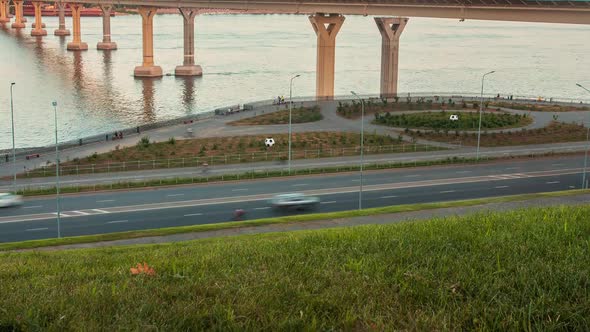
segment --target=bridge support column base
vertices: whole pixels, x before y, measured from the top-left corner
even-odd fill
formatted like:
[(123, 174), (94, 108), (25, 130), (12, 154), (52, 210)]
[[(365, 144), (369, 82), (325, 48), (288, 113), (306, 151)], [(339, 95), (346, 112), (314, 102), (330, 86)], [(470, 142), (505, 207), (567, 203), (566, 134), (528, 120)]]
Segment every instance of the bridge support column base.
[(57, 36), (69, 36), (71, 34), (69, 29), (57, 29), (54, 31), (54, 35)]
[(98, 42), (97, 45), (97, 49), (100, 50), (116, 50), (117, 48), (117, 43), (115, 42)]
[(31, 36), (47, 36), (47, 31), (43, 29), (35, 29), (31, 31)]
[[(31, 27), (34, 29), (35, 29), (37, 28), (35, 23), (32, 23)], [(46, 24), (44, 23), (42, 23), (41, 26), (41, 28), (46, 28)]]
[(175, 76), (202, 76), (203, 72), (202, 71), (202, 67), (199, 65), (180, 65), (175, 68)]
[(145, 78), (162, 77), (163, 75), (163, 71), (161, 67), (159, 66), (136, 66), (134, 70), (134, 76), (136, 77)]
[(88, 44), (83, 42), (79, 43), (73, 42), (71, 42), (67, 44), (67, 50), (72, 51), (83, 51), (88, 50)]
[(21, 29), (26, 27), (26, 25), (25, 24), (21, 22), (22, 23), (16, 23), (16, 22), (12, 24), (11, 27), (17, 29)]

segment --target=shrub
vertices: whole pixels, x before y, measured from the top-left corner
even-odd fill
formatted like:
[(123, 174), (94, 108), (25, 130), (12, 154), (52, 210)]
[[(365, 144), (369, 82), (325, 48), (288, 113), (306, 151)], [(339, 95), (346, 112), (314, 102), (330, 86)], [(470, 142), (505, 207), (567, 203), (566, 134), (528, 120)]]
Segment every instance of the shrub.
[(150, 145), (150, 141), (148, 136), (143, 136), (140, 140), (137, 145), (140, 147), (146, 148), (147, 147)]
[(167, 142), (167, 143), (171, 145), (175, 145), (176, 143), (176, 141), (174, 137), (170, 137)]

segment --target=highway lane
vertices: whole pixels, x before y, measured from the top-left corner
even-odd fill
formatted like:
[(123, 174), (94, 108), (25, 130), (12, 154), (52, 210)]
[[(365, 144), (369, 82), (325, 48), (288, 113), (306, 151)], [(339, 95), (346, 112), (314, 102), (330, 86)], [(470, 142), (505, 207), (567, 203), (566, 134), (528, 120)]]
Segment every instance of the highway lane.
[[(186, 203), (191, 201), (177, 201), (176, 205), (167, 203), (143, 204), (141, 208), (118, 206), (110, 212), (84, 215), (72, 215), (61, 220), (62, 237), (177, 226), (203, 224), (230, 221), (233, 209), (240, 208), (247, 210), (246, 219), (251, 219), (311, 212), (277, 212), (270, 207), (264, 195), (247, 195), (232, 197), (236, 202), (226, 203), (224, 199)], [(397, 187), (393, 189), (381, 189), (383, 185), (369, 186), (363, 196), (363, 206), (367, 208), (403, 204), (433, 202), (497, 196), (502, 195), (554, 191), (576, 188), (580, 185), (580, 172), (571, 174), (558, 174), (539, 177), (520, 177), (500, 179), (491, 178), (470, 182), (463, 182), (459, 179), (452, 179), (444, 184), (435, 184), (421, 186)], [(56, 237), (57, 229), (55, 218), (38, 220), (27, 220), (27, 216), (15, 215), (0, 220), (0, 242), (5, 242)], [(354, 209), (358, 203), (358, 193), (349, 189), (351, 187), (342, 187), (345, 189), (333, 188), (320, 195), (322, 202), (316, 212), (328, 212)]]
[[(263, 194), (274, 194), (284, 192), (305, 191), (356, 186), (360, 183), (358, 172), (353, 173), (284, 178), (276, 178), (253, 181), (231, 182), (172, 187), (133, 191), (122, 191), (103, 193), (93, 193), (74, 196), (62, 196), (61, 203), (63, 211), (75, 211), (110, 208), (120, 206), (217, 198), (227, 198)], [(511, 160), (486, 164), (419, 168), (401, 169), (365, 172), (363, 182), (365, 186), (384, 184), (395, 184), (446, 179), (459, 179), (491, 176), (495, 179), (525, 177), (538, 174), (532, 173), (542, 171), (577, 172), (583, 163), (583, 156), (569, 156), (558, 158)], [(56, 204), (53, 196), (28, 200), (21, 209), (0, 209), (0, 222), (3, 217), (56, 212)], [(101, 211), (89, 211), (80, 213), (71, 213), (74, 215), (88, 213), (95, 214)]]

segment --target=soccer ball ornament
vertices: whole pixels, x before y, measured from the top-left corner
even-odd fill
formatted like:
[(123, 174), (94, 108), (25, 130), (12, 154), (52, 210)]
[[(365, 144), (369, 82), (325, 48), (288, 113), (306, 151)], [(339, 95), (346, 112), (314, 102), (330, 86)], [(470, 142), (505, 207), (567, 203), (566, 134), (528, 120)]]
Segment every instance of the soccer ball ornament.
[(450, 116), (450, 120), (452, 121), (456, 121), (459, 120), (458, 115), (457, 115), (454, 114)]
[(266, 138), (264, 143), (266, 147), (270, 148), (270, 147), (274, 146), (275, 142), (276, 141), (272, 138)]

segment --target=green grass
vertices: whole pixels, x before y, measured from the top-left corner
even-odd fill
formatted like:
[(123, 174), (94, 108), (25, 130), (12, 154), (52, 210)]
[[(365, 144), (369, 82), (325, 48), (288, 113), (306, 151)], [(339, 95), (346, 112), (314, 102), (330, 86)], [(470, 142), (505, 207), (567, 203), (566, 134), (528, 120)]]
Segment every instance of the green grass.
[[(289, 124), (289, 109), (273, 112), (229, 122), (228, 125), (238, 126), (255, 125), (268, 125)], [(291, 110), (291, 123), (307, 123), (319, 121), (323, 119), (320, 108), (318, 105), (310, 108), (308, 107), (296, 107)]]
[[(164, 245), (37, 253), (19, 253), (1, 254), (0, 260), (0, 330), (165, 330), (270, 331), (333, 330), (366, 331), (413, 330), (551, 331), (558, 330), (581, 331), (590, 329), (590, 207), (523, 210), (500, 214), (488, 213), (419, 222), (205, 240)], [(156, 270), (156, 276), (131, 276), (129, 268), (145, 261)]]
[[(374, 123), (394, 127), (418, 129), (439, 130), (477, 130), (478, 126), (479, 114), (476, 112), (448, 112), (443, 111), (439, 112), (427, 112), (395, 115), (391, 113), (376, 113)], [(487, 112), (483, 114), (481, 125), (483, 129), (502, 129), (518, 127), (523, 127), (533, 122), (532, 119), (525, 115), (513, 114), (501, 112)], [(449, 120), (452, 114), (458, 115), (458, 120), (454, 121)]]
[(102, 234), (85, 236), (69, 237), (58, 239), (51, 239), (35, 240), (0, 244), (0, 251), (38, 248), (63, 245), (130, 239), (154, 236), (162, 236), (185, 233), (209, 231), (275, 224), (301, 222), (307, 222), (311, 221), (377, 215), (444, 208), (461, 207), (497, 203), (519, 201), (545, 197), (559, 197), (579, 194), (589, 192), (584, 190), (569, 190), (565, 191), (515, 195), (477, 199), (441, 202), (399, 205), (368, 209), (316, 214), (310, 214), (282, 217), (260, 219), (247, 221), (214, 223), (202, 225), (185, 226)]

